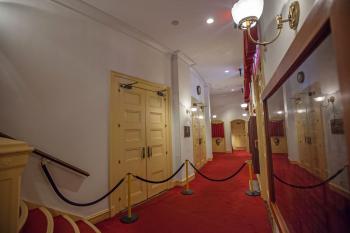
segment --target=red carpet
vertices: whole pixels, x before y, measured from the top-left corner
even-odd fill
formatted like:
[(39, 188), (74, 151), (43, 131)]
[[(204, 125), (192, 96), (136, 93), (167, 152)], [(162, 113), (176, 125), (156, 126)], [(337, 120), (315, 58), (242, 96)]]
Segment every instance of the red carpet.
[[(275, 181), (276, 202), (288, 226), (290, 233), (341, 233), (350, 232), (350, 200), (334, 191), (330, 189), (328, 185), (313, 189), (295, 189)], [(276, 154), (273, 157), (274, 172), (281, 178), (293, 184), (307, 185), (319, 183), (321, 180), (310, 173), (306, 170), (295, 164), (291, 164), (288, 160), (288, 155), (280, 155)]]
[[(191, 184), (191, 188), (195, 193), (191, 196), (184, 196), (180, 194), (181, 188), (175, 188), (156, 198), (144, 204), (133, 209), (133, 211), (139, 215), (139, 219), (136, 223), (129, 225), (122, 224), (119, 220), (119, 216), (102, 222), (96, 225), (103, 233), (123, 232), (124, 233), (176, 233), (180, 232), (201, 233), (226, 233), (230, 232), (245, 233), (272, 233), (267, 211), (264, 203), (260, 197), (249, 197), (245, 195), (248, 184), (248, 173), (246, 167), (238, 176), (226, 182), (216, 183), (208, 181), (197, 175), (195, 180)], [(223, 154), (219, 155), (214, 155), (213, 161), (208, 163), (201, 171), (210, 176), (216, 178), (221, 178), (231, 174), (249, 157), (237, 157), (230, 154)]]

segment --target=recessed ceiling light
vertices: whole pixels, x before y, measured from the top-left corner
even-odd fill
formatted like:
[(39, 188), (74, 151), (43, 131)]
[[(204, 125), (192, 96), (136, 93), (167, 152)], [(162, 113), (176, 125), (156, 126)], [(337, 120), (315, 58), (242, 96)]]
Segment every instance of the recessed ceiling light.
[(212, 18), (208, 18), (206, 21), (207, 24), (211, 24), (214, 23), (214, 19)]
[(225, 70), (225, 73), (229, 73), (230, 71), (229, 70)]
[(231, 89), (232, 92), (234, 92), (234, 89)]

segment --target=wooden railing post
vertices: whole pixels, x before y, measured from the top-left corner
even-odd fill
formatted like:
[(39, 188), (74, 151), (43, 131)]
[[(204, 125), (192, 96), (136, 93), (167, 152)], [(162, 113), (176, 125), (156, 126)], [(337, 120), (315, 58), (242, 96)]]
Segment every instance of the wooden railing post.
[(0, 233), (18, 233), (20, 199), (21, 179), (22, 172), (27, 163), (30, 153), (34, 149), (23, 142), (0, 137)]

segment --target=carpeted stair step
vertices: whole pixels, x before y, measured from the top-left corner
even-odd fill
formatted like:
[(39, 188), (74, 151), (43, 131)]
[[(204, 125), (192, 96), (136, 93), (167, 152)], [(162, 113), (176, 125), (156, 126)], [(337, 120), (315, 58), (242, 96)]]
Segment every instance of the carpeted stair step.
[(68, 216), (64, 215), (54, 216), (54, 233), (78, 233), (80, 232), (78, 227), (76, 223)]
[(100, 230), (98, 230), (96, 226), (93, 225), (93, 224), (86, 220), (80, 220), (76, 222), (77, 225), (80, 231), (80, 233), (101, 233)]
[(45, 208), (41, 207), (39, 208), (33, 209), (28, 212), (28, 216), (26, 221), (21, 231), (21, 233), (53, 233), (53, 220), (52, 216), (48, 210)]

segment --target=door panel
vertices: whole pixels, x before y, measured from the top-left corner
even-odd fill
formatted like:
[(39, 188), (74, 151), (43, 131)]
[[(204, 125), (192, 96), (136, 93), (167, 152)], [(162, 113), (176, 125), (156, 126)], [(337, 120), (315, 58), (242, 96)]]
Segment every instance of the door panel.
[[(153, 92), (147, 92), (146, 109), (146, 130), (147, 144), (149, 151), (147, 158), (147, 179), (154, 180), (161, 180), (167, 178), (166, 153), (166, 126), (165, 117), (166, 113), (165, 104), (165, 98), (160, 96)], [(158, 194), (166, 189), (166, 183), (161, 184), (148, 184), (148, 197)]]
[[(143, 90), (135, 89), (125, 89), (121, 88), (120, 93), (120, 109), (120, 138), (121, 142), (120, 146), (122, 158), (123, 169), (125, 174), (129, 172), (138, 175), (142, 177), (146, 177), (146, 160), (143, 155), (143, 149), (146, 145), (145, 130), (145, 93)], [(131, 189), (132, 203), (137, 203), (143, 201), (147, 198), (147, 191), (145, 183), (132, 178), (132, 182)], [(124, 186), (124, 208), (127, 200), (127, 186), (125, 181)]]
[(233, 149), (246, 149), (247, 146), (246, 141), (245, 122), (242, 120), (236, 120), (231, 122), (232, 138)]

